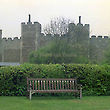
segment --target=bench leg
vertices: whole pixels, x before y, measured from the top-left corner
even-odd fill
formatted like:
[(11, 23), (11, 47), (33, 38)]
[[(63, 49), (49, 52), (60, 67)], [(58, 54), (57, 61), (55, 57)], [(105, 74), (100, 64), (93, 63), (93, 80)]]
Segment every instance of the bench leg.
[(82, 87), (80, 90), (79, 98), (81, 99), (82, 97)]
[(30, 90), (29, 97), (30, 101), (32, 98), (32, 94)]

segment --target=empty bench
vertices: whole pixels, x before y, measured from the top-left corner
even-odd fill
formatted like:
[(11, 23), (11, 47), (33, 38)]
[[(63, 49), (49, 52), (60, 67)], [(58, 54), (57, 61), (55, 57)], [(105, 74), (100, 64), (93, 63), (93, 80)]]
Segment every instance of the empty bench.
[(82, 89), (80, 84), (77, 84), (77, 79), (54, 79), (48, 78), (50, 79), (40, 78), (27, 78), (27, 91), (29, 95), (29, 99), (31, 100), (32, 96), (32, 94), (37, 93), (61, 93), (68, 92), (66, 93), (70, 92), (74, 93), (76, 97), (82, 98)]

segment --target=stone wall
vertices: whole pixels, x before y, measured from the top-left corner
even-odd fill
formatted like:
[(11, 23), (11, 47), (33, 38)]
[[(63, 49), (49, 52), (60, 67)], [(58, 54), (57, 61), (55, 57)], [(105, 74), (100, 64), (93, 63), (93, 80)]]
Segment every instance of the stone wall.
[(98, 37), (94, 36), (91, 36), (90, 41), (90, 45), (89, 52), (90, 50), (89, 56), (90, 54), (90, 60), (94, 62), (95, 63), (96, 62), (100, 63), (105, 57), (105, 53), (107, 50), (109, 46), (110, 39), (106, 36), (102, 37), (103, 36), (96, 36)]
[(18, 39), (17, 37), (13, 39), (11, 38), (7, 38), (9, 39), (3, 38), (2, 40), (2, 44), (1, 42), (2, 48), (1, 52), (2, 54), (2, 62), (20, 62), (20, 47), (21, 49), (20, 45), (21, 39)]
[[(0, 30), (0, 62), (19, 62), (23, 63), (24, 62), (28, 62), (30, 52), (34, 51), (43, 46), (44, 46), (50, 42), (50, 41), (55, 40), (54, 37), (53, 37), (49, 34), (45, 36), (42, 32), (41, 34), (41, 24), (37, 22), (32, 23), (29, 19), (29, 22), (25, 23), (21, 23), (21, 37), (19, 40), (17, 37), (13, 39), (11, 38), (5, 39), (7, 38), (2, 38), (2, 30)], [(100, 62), (104, 57), (104, 53), (107, 48), (108, 48), (109, 42), (110, 41), (108, 37), (106, 36), (102, 37), (102, 36), (95, 37), (97, 36), (92, 36), (90, 39), (90, 28), (89, 24), (84, 24), (86, 25), (81, 24), (81, 16), (78, 24), (71, 23), (69, 24), (69, 28), (68, 33), (62, 36), (62, 37), (67, 38), (69, 43), (74, 44), (72, 45), (81, 44), (83, 48), (84, 46), (84, 51), (80, 54), (84, 54), (87, 57), (94, 62), (95, 61)], [(83, 53), (84, 52), (86, 53)]]

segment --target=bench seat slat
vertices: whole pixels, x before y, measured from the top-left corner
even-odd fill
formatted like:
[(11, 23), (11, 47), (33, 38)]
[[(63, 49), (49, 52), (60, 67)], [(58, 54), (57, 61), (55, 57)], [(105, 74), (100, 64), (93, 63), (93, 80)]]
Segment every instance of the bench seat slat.
[(31, 92), (42, 93), (53, 93), (66, 92), (78, 92), (78, 90), (66, 90), (62, 89), (64, 90), (31, 90)]

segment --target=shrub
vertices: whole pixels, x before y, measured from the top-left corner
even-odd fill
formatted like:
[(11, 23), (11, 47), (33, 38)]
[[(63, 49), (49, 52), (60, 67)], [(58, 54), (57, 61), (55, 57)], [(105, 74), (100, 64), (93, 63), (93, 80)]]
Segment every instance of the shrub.
[(11, 67), (1, 67), (0, 70), (0, 95), (9, 96), (21, 96), (26, 95), (26, 77), (46, 78), (72, 78), (76, 77), (78, 79), (78, 83), (82, 84), (83, 90), (83, 95), (110, 95), (110, 82), (109, 84), (110, 78), (110, 66), (108, 65), (100, 65), (102, 66), (96, 65), (91, 65), (85, 64), (87, 65), (79, 64), (81, 65), (75, 64), (61, 64), (63, 65), (57, 64), (42, 64), (38, 65), (30, 64), (23, 64), (23, 65)]

